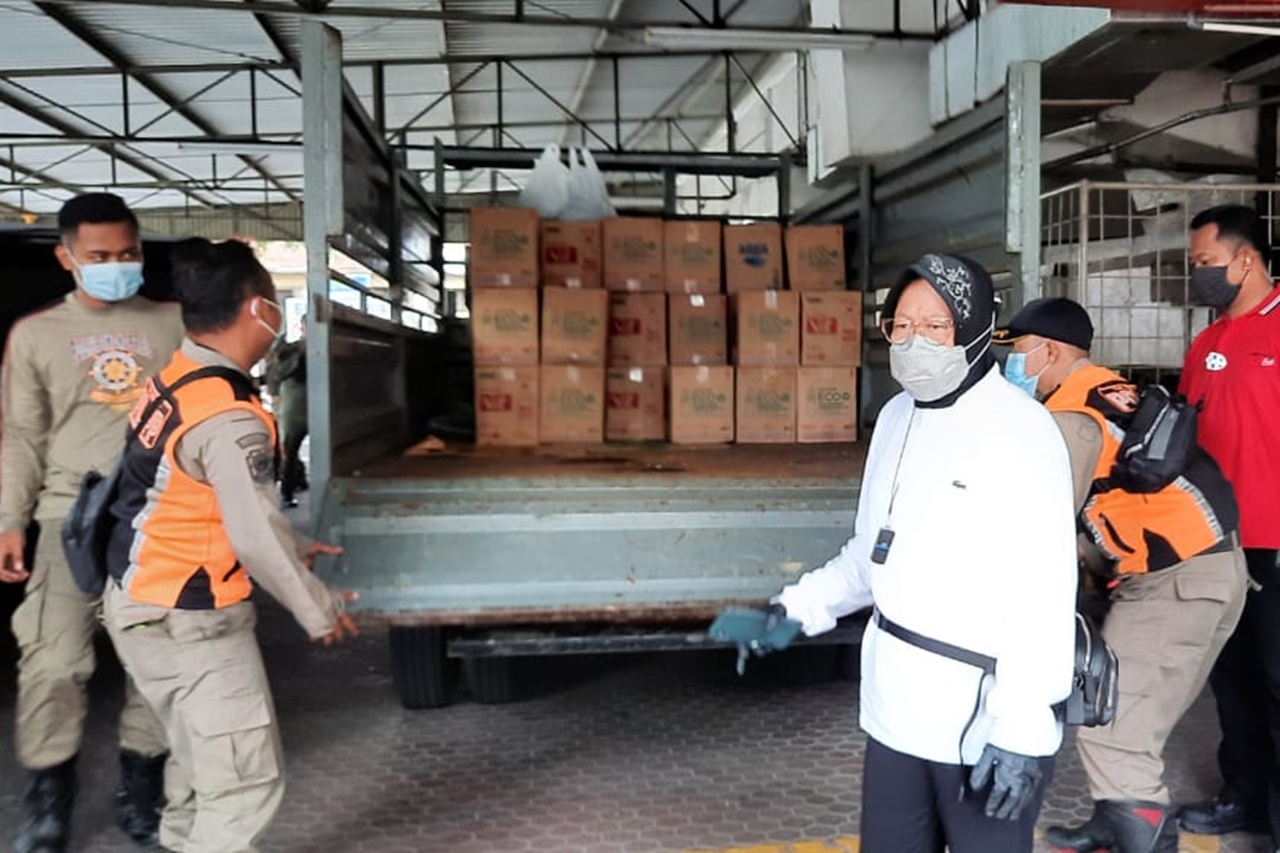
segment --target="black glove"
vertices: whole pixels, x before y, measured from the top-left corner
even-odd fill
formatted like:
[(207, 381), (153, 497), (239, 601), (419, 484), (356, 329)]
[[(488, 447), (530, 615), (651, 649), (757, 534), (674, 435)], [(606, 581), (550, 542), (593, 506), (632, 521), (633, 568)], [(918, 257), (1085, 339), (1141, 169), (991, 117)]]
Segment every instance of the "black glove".
[(740, 675), (744, 672), (746, 659), (751, 653), (760, 656), (787, 648), (801, 630), (801, 623), (787, 618), (785, 607), (779, 604), (772, 604), (765, 610), (742, 608), (728, 608), (719, 615), (708, 631), (709, 636), (713, 641), (734, 644), (739, 648), (738, 670)]
[(1009, 752), (991, 744), (987, 744), (978, 762), (971, 771), (969, 785), (978, 794), (991, 783), (991, 792), (985, 807), (985, 816), (1003, 820), (1016, 820), (1035, 795), (1042, 779), (1042, 773), (1039, 758)]

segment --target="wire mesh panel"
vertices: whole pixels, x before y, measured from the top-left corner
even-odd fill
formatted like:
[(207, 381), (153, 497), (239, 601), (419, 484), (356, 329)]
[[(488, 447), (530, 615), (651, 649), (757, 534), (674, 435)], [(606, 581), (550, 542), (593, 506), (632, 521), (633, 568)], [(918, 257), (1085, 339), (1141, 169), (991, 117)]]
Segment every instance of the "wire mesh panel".
[(1094, 360), (1129, 373), (1154, 373), (1157, 380), (1163, 372), (1179, 370), (1191, 339), (1214, 319), (1211, 310), (1196, 306), (1191, 298), (1187, 254), (1189, 223), (1200, 211), (1219, 204), (1242, 204), (1256, 208), (1274, 235), (1280, 208), (1280, 186), (1257, 184), (1155, 184), (1082, 182), (1043, 194), (1041, 211), (1042, 257), (1041, 294), (1047, 296), (1067, 296), (1085, 305), (1095, 326)]

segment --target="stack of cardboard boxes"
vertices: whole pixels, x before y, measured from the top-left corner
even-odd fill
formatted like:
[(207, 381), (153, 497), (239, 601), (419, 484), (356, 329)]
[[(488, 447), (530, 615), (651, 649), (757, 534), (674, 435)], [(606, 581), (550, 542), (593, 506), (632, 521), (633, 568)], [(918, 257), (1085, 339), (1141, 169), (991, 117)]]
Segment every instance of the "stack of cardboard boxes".
[[(539, 221), (533, 211), (477, 208), (472, 211), (471, 277), (478, 443), (522, 446), (542, 443), (667, 440), (683, 444), (856, 440), (855, 370), (861, 353), (861, 297), (846, 290), (841, 226), (804, 226), (783, 230), (776, 223), (722, 227), (719, 222), (618, 217), (600, 223)], [(782, 290), (784, 245), (792, 290)]]

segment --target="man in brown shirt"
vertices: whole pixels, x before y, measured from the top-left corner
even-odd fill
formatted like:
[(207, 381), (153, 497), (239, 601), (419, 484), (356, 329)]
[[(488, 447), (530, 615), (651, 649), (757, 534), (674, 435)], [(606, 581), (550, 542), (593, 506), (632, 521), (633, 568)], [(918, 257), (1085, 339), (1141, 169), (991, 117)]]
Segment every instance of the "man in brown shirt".
[[(61, 549), (59, 531), (87, 470), (110, 471), (123, 447), (126, 415), (142, 392), (144, 381), (163, 366), (182, 339), (178, 308), (137, 296), (142, 280), (142, 248), (135, 216), (118, 196), (97, 192), (69, 200), (58, 215), (62, 241), (55, 251), (60, 262), (74, 277), (78, 288), (60, 304), (21, 320), (10, 333), (0, 381), (4, 429), (0, 442), (0, 582), (26, 583), (23, 601), (13, 616), (12, 627), (20, 649), (15, 749), (20, 763), (33, 774), (15, 852), (64, 850), (75, 789), (75, 758), (80, 749), (87, 710), (86, 686), (96, 667), (93, 642), (101, 602), (77, 589)], [(122, 779), (116, 796), (121, 827), (140, 844), (155, 843), (166, 745), (162, 726), (128, 680), (120, 725)], [(30, 566), (24, 558), (27, 529), (34, 519), (41, 529)]]

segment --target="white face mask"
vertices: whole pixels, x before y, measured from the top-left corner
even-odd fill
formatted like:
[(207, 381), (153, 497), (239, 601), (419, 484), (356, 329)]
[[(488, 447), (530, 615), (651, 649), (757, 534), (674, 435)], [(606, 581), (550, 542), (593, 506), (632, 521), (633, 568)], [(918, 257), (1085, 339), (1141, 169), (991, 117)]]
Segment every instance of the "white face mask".
[[(933, 402), (950, 394), (961, 386), (969, 370), (968, 349), (976, 345), (981, 338), (966, 346), (948, 346), (937, 344), (917, 333), (901, 344), (890, 344), (890, 361), (891, 375), (912, 398), (920, 402)], [(980, 358), (991, 344), (988, 336), (983, 348), (974, 359)]]
[[(284, 316), (282, 308), (279, 304), (264, 297), (258, 297), (259, 301), (254, 303), (251, 309), (251, 312), (257, 323), (271, 334), (273, 339), (278, 338), (284, 333)], [(258, 306), (263, 303), (269, 304), (274, 307), (279, 318), (279, 326), (273, 326), (264, 320), (259, 312)]]

